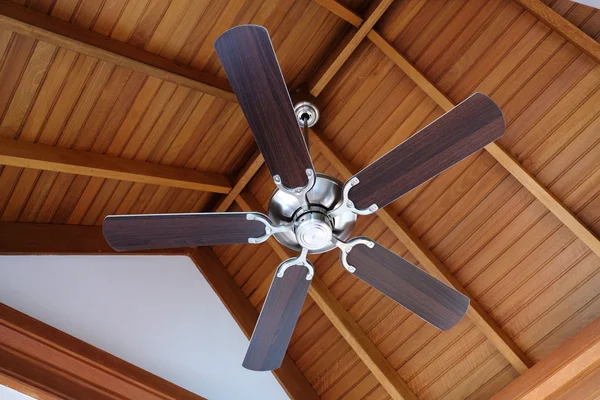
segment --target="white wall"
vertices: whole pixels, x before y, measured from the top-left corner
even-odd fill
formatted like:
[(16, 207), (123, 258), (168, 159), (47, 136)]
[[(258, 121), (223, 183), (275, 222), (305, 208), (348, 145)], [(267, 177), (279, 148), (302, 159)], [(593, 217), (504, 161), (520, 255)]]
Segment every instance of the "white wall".
[(600, 8), (600, 0), (572, 0), (574, 1), (583, 4), (593, 7), (598, 8)]
[(248, 371), (241, 366), (248, 342), (238, 326), (190, 259), (179, 256), (0, 256), (0, 301), (10, 306), (200, 395), (210, 399), (287, 399), (286, 394), (270, 372)]
[(0, 400), (28, 400), (32, 399), (32, 398), (5, 386), (1, 385), (0, 386)]

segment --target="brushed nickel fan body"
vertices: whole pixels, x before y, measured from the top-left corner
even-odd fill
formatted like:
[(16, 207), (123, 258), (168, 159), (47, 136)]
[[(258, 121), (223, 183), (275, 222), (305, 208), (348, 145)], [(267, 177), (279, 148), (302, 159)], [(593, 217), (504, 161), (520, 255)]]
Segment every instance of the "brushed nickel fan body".
[(275, 225), (291, 225), (294, 229), (273, 234), (275, 238), (280, 244), (294, 251), (299, 252), (304, 248), (308, 249), (308, 253), (315, 254), (326, 252), (336, 247), (332, 239), (336, 238), (343, 241), (350, 237), (358, 215), (348, 210), (344, 211), (335, 216), (331, 216), (331, 211), (340, 207), (343, 201), (343, 184), (333, 177), (322, 173), (318, 173), (313, 187), (306, 195), (307, 203), (302, 202), (299, 198), (279, 188), (275, 190), (270, 200), (268, 211), (268, 216)]

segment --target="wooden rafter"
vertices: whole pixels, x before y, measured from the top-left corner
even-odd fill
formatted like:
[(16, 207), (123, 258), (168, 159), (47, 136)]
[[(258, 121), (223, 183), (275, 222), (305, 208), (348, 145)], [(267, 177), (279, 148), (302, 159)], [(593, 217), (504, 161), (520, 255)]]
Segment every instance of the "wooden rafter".
[[(98, 226), (66, 225), (30, 223), (0, 222), (0, 255), (72, 255), (76, 254), (87, 255), (96, 255), (119, 254), (107, 244), (102, 233), (102, 228)], [(127, 255), (138, 254), (152, 254), (185, 255), (189, 253), (189, 249), (164, 249), (166, 250), (128, 252)]]
[(264, 163), (264, 159), (261, 153), (257, 150), (246, 163), (237, 177), (234, 185), (231, 191), (215, 206), (214, 211), (219, 212), (226, 212), (235, 200), (250, 181), (259, 170)]
[[(522, 373), (534, 364), (527, 356), (494, 321), (440, 261), (417, 236), (413, 234), (407, 225), (391, 212), (384, 208), (377, 212), (377, 215), (382, 221), (416, 258), (419, 262), (430, 274), (447, 283), (470, 298), (470, 304), (467, 314), (470, 318), (514, 367)], [(332, 144), (311, 129), (309, 138), (312, 142), (319, 145), (321, 153), (338, 171), (344, 179), (349, 179), (356, 172), (352, 166), (340, 156)]]
[(600, 318), (591, 323), (547, 357), (507, 386), (492, 398), (496, 400), (506, 400), (519, 399), (528, 400), (563, 397), (558, 395), (565, 395), (564, 398), (581, 399), (588, 399), (597, 398), (600, 393), (599, 379), (600, 375)]
[[(484, 148), (511, 174), (525, 187), (566, 226), (595, 253), (600, 256), (600, 240), (566, 207), (532, 175), (511, 155), (496, 143), (492, 143)], [(366, 36), (428, 95), (444, 110), (448, 111), (456, 105), (449, 99), (399, 52), (380, 35), (373, 30)], [(334, 0), (320, 1), (318, 3), (342, 18), (346, 18), (347, 22), (355, 24), (359, 16), (348, 18), (352, 11), (339, 4), (333, 6)], [(340, 11), (343, 7), (345, 11)], [(567, 35), (567, 39), (571, 40)]]
[(339, 45), (326, 59), (321, 65), (318, 70), (313, 76), (309, 82), (309, 91), (314, 96), (318, 96), (329, 82), (340, 69), (377, 22), (392, 3), (393, 0), (382, 0), (363, 23), (359, 27), (358, 31), (354, 32), (349, 32), (342, 40)]
[[(196, 248), (191, 252), (190, 257), (214, 290), (246, 336), (250, 338), (258, 318), (257, 312), (216, 256), (213, 251), (207, 248)], [(289, 355), (286, 355), (282, 365), (279, 369), (273, 371), (273, 373), (289, 396), (295, 400), (316, 400), (320, 398)]]
[(539, 0), (514, 0), (519, 4), (537, 17), (552, 29), (558, 33), (596, 61), (600, 63), (600, 43), (596, 42), (595, 40), (569, 21)]
[[(364, 332), (320, 279), (318, 275), (314, 275), (308, 293), (315, 302), (365, 364), (375, 377), (390, 395), (394, 399), (417, 400), (416, 396)], [(244, 191), (235, 199), (242, 210), (265, 212), (260, 205), (248, 191)], [(274, 239), (270, 238), (268, 243), (282, 261), (294, 256)]]
[(232, 188), (229, 178), (223, 175), (201, 172), (195, 170), (175, 167), (136, 160), (125, 159), (116, 157), (47, 145), (28, 142), (23, 140), (0, 139), (0, 164), (13, 166), (112, 179), (203, 191), (228, 194)]
[(71, 336), (0, 303), (0, 382), (38, 398), (85, 399), (122, 399), (167, 400), (171, 399), (200, 400), (205, 399)]
[(9, 31), (24, 35), (90, 56), (104, 61), (184, 86), (230, 101), (235, 102), (236, 98), (226, 80), (175, 62), (142, 49), (107, 37), (92, 31), (19, 5), (9, 0), (0, 0), (0, 27)]

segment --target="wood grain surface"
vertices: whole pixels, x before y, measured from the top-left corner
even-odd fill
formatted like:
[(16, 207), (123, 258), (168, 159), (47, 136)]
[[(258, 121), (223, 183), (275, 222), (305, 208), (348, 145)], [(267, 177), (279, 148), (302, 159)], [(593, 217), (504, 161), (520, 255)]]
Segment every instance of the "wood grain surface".
[(480, 93), (476, 93), (447, 113), (408, 139), (355, 175), (360, 181), (358, 185), (351, 188), (348, 195), (358, 209), (365, 209), (374, 204), (381, 208), (455, 164), (503, 135), (505, 127), (501, 111), (490, 98)]
[(261, 371), (271, 370), (279, 368), (282, 362), (309, 288), (311, 281), (306, 279), (308, 269), (303, 266), (292, 266), (286, 270), (283, 277), (274, 277), (254, 331), (243, 363), (244, 367), (252, 370)]
[[(248, 243), (248, 238), (256, 238), (265, 235), (265, 225), (258, 221), (246, 219), (247, 213), (206, 213), (131, 215), (108, 216), (105, 220), (103, 227), (104, 236), (110, 245), (117, 251), (205, 246), (228, 244)], [(254, 213), (263, 217), (268, 218), (260, 213)]]
[(284, 186), (290, 188), (304, 187), (309, 182), (305, 170), (310, 169), (314, 171), (310, 155), (294, 113), (290, 97), (277, 60), (268, 32), (264, 27), (253, 25), (245, 25), (230, 29), (221, 35), (215, 43), (215, 48), (261, 151), (272, 175), (279, 175)]
[(373, 249), (361, 243), (355, 245), (347, 255), (347, 260), (349, 264), (356, 268), (354, 275), (419, 316), (426, 321), (442, 330), (448, 330), (457, 324), (464, 316), (469, 305), (469, 299), (461, 293), (431, 276), (424, 271), (375, 242)]

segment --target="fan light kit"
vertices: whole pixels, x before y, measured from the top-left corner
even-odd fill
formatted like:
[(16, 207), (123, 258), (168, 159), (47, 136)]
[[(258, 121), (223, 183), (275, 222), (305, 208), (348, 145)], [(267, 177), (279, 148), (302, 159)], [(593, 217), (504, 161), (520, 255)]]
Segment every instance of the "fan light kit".
[(467, 311), (470, 299), (367, 237), (350, 238), (358, 215), (372, 214), (461, 160), (504, 135), (505, 125), (501, 111), (489, 97), (476, 93), (359, 172), (343, 184), (331, 176), (315, 173), (303, 132), (319, 120), (319, 111), (310, 101), (302, 101), (293, 106), (268, 33), (263, 26), (243, 25), (228, 30), (216, 40), (215, 48), (276, 186), (268, 207), (268, 215), (252, 212), (127, 215), (106, 217), (103, 228), (105, 238), (114, 249), (120, 251), (220, 245), (246, 243), (255, 244), (262, 243), (272, 236), (283, 245), (301, 255), (282, 262), (276, 270), (242, 365), (251, 370), (273, 370), (281, 365), (315, 270), (307, 255), (340, 248), (340, 261), (345, 269), (437, 328), (447, 330), (457, 324)]

